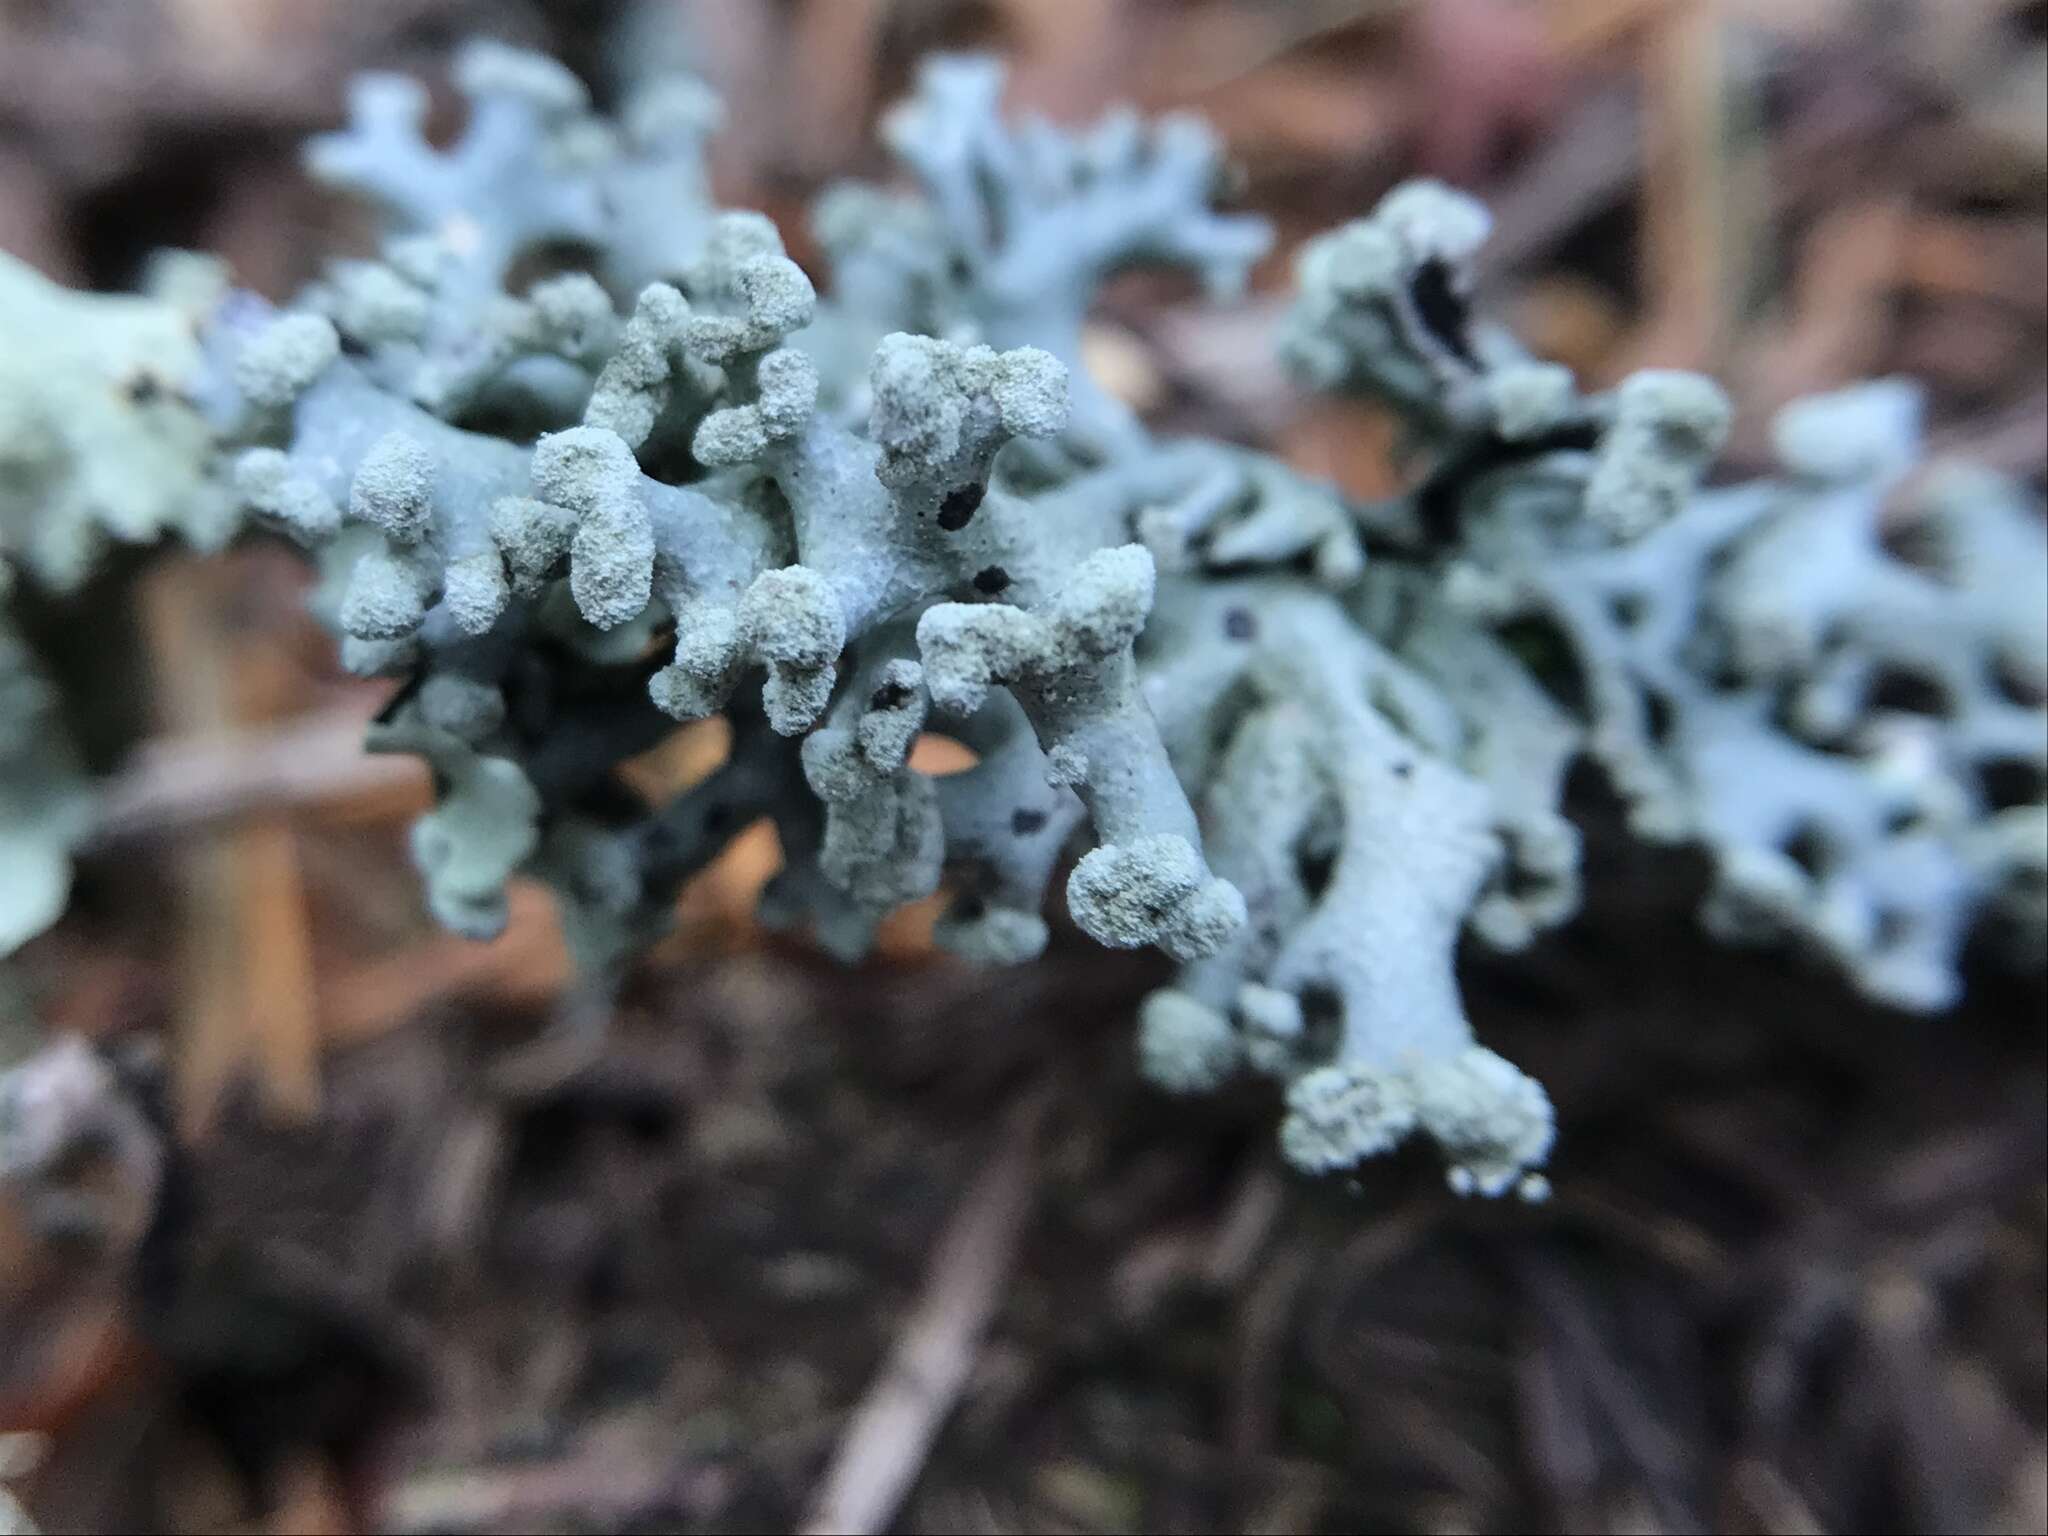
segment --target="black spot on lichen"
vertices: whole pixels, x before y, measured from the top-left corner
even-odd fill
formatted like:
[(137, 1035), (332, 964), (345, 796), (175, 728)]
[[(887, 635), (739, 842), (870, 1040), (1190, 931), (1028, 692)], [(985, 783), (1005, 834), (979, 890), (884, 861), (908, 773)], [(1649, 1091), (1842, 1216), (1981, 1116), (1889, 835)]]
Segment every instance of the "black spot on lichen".
[(1414, 763), (1404, 760), (1392, 764), (1392, 771), (1396, 778), (1405, 780), (1411, 777), (1414, 769)]
[(875, 690), (869, 699), (869, 709), (875, 711), (887, 711), (899, 708), (911, 698), (911, 690), (900, 683), (890, 682), (882, 685)]
[(1511, 442), (1492, 434), (1442, 463), (1413, 494), (1415, 519), (1426, 541), (1433, 546), (1446, 545), (1457, 538), (1468, 491), (1483, 479), (1551, 453), (1568, 451), (1587, 452), (1598, 446), (1598, 430), (1590, 422), (1572, 421), (1538, 438)]
[(2048, 787), (2039, 766), (2019, 758), (2005, 758), (1983, 762), (1977, 770), (1980, 789), (1989, 808), (1994, 811), (2003, 811), (2038, 802)]
[(1225, 635), (1232, 640), (1249, 641), (1257, 635), (1257, 620), (1249, 610), (1239, 607), (1234, 607), (1225, 612), (1223, 624)]
[(1295, 850), (1296, 873), (1305, 894), (1312, 900), (1319, 898), (1329, 884), (1334, 872), (1335, 858), (1334, 850), (1303, 845)]
[(1834, 861), (1826, 837), (1815, 824), (1808, 822), (1800, 825), (1783, 843), (1783, 852), (1810, 878), (1818, 880), (1823, 877)]
[(1440, 259), (1432, 258), (1424, 262), (1416, 272), (1410, 290), (1417, 314), (1434, 339), (1460, 361), (1470, 367), (1479, 366), (1468, 339), (1471, 316), (1469, 303), (1460, 289), (1457, 275), (1449, 264)]
[(1890, 668), (1882, 672), (1874, 681), (1867, 694), (1868, 708), (1940, 717), (1951, 712), (1951, 703), (1948, 692), (1938, 681), (1924, 674), (1898, 668)]
[(1677, 722), (1674, 709), (1669, 699), (1659, 691), (1647, 689), (1643, 696), (1645, 711), (1645, 727), (1652, 744), (1659, 747), (1668, 746)]
[(1045, 826), (1047, 818), (1045, 811), (1019, 807), (1013, 814), (1011, 821), (1013, 833), (1019, 837), (1027, 837), (1039, 831)]
[(1526, 856), (1519, 840), (1512, 835), (1507, 838), (1509, 858), (1501, 879), (1501, 889), (1511, 899), (1520, 901), (1529, 899), (1550, 889), (1552, 881), (1529, 868), (1524, 861)]
[(1001, 566), (990, 566), (982, 570), (975, 575), (972, 583), (976, 590), (986, 595), (994, 596), (1006, 590), (1010, 583), (1010, 578)]
[(981, 504), (987, 489), (978, 482), (956, 488), (948, 493), (941, 502), (937, 521), (940, 528), (949, 532), (963, 529)]

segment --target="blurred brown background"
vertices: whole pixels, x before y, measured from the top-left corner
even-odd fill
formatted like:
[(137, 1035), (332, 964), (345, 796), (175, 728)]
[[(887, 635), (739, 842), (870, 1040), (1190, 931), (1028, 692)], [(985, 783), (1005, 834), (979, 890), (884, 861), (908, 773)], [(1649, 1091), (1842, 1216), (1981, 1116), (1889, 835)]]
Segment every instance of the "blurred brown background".
[[(637, 981), (596, 1061), (566, 1075), (525, 1072), (566, 971), (544, 899), (528, 893), (505, 939), (475, 947), (430, 929), (403, 853), (424, 780), (353, 745), (382, 690), (340, 677), (281, 550), (253, 546), (208, 566), (172, 560), (121, 601), (138, 675), (107, 734), (115, 813), (66, 923), (23, 955), (14, 1008), (107, 1043), (162, 1100), (175, 1145), (153, 1218), (117, 1145), (78, 1176), (92, 1241), (52, 1250), (0, 1199), (0, 1429), (28, 1430), (13, 1486), (49, 1529), (781, 1529), (830, 1507), (837, 1465), (884, 1524), (909, 1529), (2002, 1529), (2048, 1528), (2041, 987), (1983, 975), (1959, 1018), (1881, 1016), (1787, 956), (1716, 951), (1694, 932), (1696, 868), (1622, 840), (1594, 782), (1582, 786), (1595, 905), (1534, 957), (1465, 968), (1480, 1032), (1548, 1082), (1563, 1116), (1556, 1200), (1538, 1211), (1459, 1205), (1418, 1157), (1327, 1187), (1281, 1176), (1265, 1098), (1168, 1106), (1132, 1080), (1129, 1024), (1148, 966), (1067, 942), (1025, 976), (980, 977), (931, 958), (915, 912), (850, 976), (755, 931), (747, 914), (773, 842), (752, 836), (686, 898), (677, 936)], [(73, 283), (117, 288), (166, 243), (222, 253), (246, 285), (283, 297), (367, 230), (296, 171), (295, 143), (339, 118), (343, 80), (365, 66), (421, 73), (452, 127), (448, 49), (480, 31), (558, 51), (607, 101), (635, 71), (685, 59), (726, 96), (713, 179), (724, 202), (771, 211), (805, 261), (804, 207), (832, 177), (887, 174), (872, 126), (930, 48), (986, 45), (1012, 59), (1012, 102), (1080, 120), (1119, 100), (1203, 111), (1234, 149), (1241, 201), (1281, 231), (1245, 306), (1221, 312), (1158, 280), (1117, 284), (1091, 336), (1091, 361), (1161, 427), (1258, 440), (1361, 493), (1388, 485), (1387, 425), (1365, 408), (1296, 398), (1267, 355), (1292, 246), (1418, 173), (1474, 187), (1497, 211), (1486, 298), (1536, 346), (1598, 381), (1650, 362), (1715, 370), (1741, 408), (1729, 474), (1764, 469), (1770, 412), (1795, 395), (1890, 371), (1926, 381), (1934, 441), (2042, 483), (2048, 438), (2048, 6), (2016, 0), (874, 0), (7, 0), (0, 7), (0, 246)], [(933, 1378), (876, 1462), (856, 1416), (903, 1349), (931, 1345)], [(656, 781), (693, 772), (719, 745), (699, 730), (634, 769)]]

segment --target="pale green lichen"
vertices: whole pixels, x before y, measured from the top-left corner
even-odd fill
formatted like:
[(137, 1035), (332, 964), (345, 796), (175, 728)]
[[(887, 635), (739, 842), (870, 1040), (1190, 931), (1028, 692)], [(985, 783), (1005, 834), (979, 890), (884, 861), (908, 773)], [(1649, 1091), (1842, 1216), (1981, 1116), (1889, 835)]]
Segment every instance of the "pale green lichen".
[(72, 850), (90, 829), (92, 797), (82, 762), (61, 722), (55, 688), (0, 610), (0, 872), (0, 955), (6, 955), (54, 921), (63, 909), (70, 888)]
[[(1140, 1054), (1150, 1076), (1181, 1092), (1212, 1086), (1242, 1065), (1293, 1083), (1284, 1145), (1303, 1166), (1342, 1167), (1414, 1133), (1443, 1146), (1459, 1190), (1535, 1193), (1552, 1126), (1540, 1087), (1474, 1042), (1454, 982), (1461, 934), (1517, 949), (1575, 910), (1578, 836), (1558, 807), (1569, 766), (1587, 752), (1609, 767), (1646, 829), (1722, 839), (1721, 866), (1778, 924), (1854, 947), (1842, 912), (1801, 923), (1799, 891), (1713, 807), (1713, 775), (1656, 737), (1630, 657), (1657, 646), (1657, 687), (1700, 657), (1701, 593), (1739, 580), (1700, 518), (1739, 538), (1754, 522), (1694, 493), (1726, 427), (1726, 403), (1706, 380), (1653, 372), (1595, 396), (1470, 313), (1471, 265), (1488, 227), (1483, 208), (1450, 188), (1418, 183), (1305, 251), (1283, 349), (1312, 383), (1379, 395), (1407, 416), (1423, 474), (1409, 495), (1359, 507), (1257, 455), (1216, 444), (1156, 442), (1078, 369), (1078, 325), (1090, 290), (1111, 268), (1146, 259), (1185, 265), (1227, 288), (1263, 241), (1254, 223), (1207, 207), (1217, 149), (1196, 127), (1117, 116), (1074, 140), (1033, 128), (1029, 162), (996, 111), (1000, 73), (984, 62), (935, 63), (886, 130), (919, 195), (838, 189), (819, 216), (835, 279), (822, 300), (765, 218), (695, 203), (662, 271), (613, 258), (600, 182), (546, 157), (587, 109), (569, 94), (484, 70), (472, 138), (523, 132), (560, 181), (508, 194), (481, 268), (394, 247), (386, 263), (429, 297), (424, 328), (381, 278), (382, 333), (299, 389), (284, 456), (244, 462), (252, 503), (305, 532), (342, 501), (382, 538), (353, 556), (340, 613), (357, 646), (412, 645), (425, 682), (399, 712), (489, 763), (518, 764), (552, 833), (537, 843), (473, 821), (474, 779), (452, 782), (422, 857), (439, 906), (482, 928), (488, 874), (588, 881), (601, 850), (604, 894), (561, 892), (576, 943), (611, 970), (659, 927), (665, 896), (748, 818), (773, 819), (788, 863), (763, 900), (772, 922), (807, 922), (833, 953), (858, 953), (888, 910), (950, 884), (938, 941), (984, 962), (1029, 958), (1048, 940), (1040, 906), (1068, 853), (1067, 911), (1099, 943), (1161, 946), (1186, 968), (1145, 1010)], [(741, 763), (676, 853), (696, 791), (620, 827), (594, 814), (613, 763), (659, 738), (664, 718), (732, 717)], [(367, 103), (352, 174), (384, 192), (409, 240), (432, 226), (434, 176), (497, 187), (486, 142), (425, 151), (397, 96)], [(497, 289), (521, 241), (576, 227), (613, 302), (597, 315), (587, 286), (518, 299)], [(1536, 611), (1558, 623), (1592, 685), (1584, 714), (1561, 705), (1490, 627)], [(421, 372), (482, 314), (494, 341), (457, 396), (420, 390)], [(970, 771), (933, 781), (908, 765), (923, 728), (954, 734), (979, 756)], [(480, 402), (517, 399), (538, 433), (464, 431)], [(2026, 884), (2018, 834), (1974, 844), (2008, 889)], [(1734, 623), (1738, 644), (1798, 649), (1777, 617)], [(407, 455), (365, 462), (364, 448), (395, 430), (433, 461)], [(674, 140), (695, 155), (703, 119), (694, 97)], [(1655, 581), (1641, 620), (1616, 618), (1634, 587)], [(1963, 913), (1959, 890), (1926, 901)]]
[(340, 339), (332, 324), (319, 315), (296, 313), (282, 316), (250, 339), (237, 358), (233, 383), (249, 403), (261, 411), (287, 408), (340, 354)]
[(1240, 1034), (1225, 1015), (1173, 990), (1160, 990), (1148, 997), (1140, 1009), (1138, 1024), (1138, 1050), (1141, 1070), (1148, 1079), (1171, 1093), (1213, 1092), (1237, 1074), (1245, 1054)]
[(192, 258), (157, 265), (152, 294), (123, 296), (70, 293), (13, 258), (0, 253), (0, 314), (7, 328), (0, 352), (0, 561), (15, 566), (22, 578), (59, 594), (77, 587), (112, 543), (144, 544), (172, 534), (204, 549), (218, 545), (231, 530), (233, 505), (211, 470), (212, 431), (188, 395), (202, 358), (196, 325), (218, 296), (220, 275)]
[[(2048, 945), (2048, 811), (2042, 807), (2045, 549), (2039, 520), (2002, 483), (1952, 472), (1918, 488), (1910, 560), (1880, 516), (1914, 458), (1912, 393), (1890, 385), (1794, 408), (1780, 421), (1781, 482), (1700, 492), (1729, 410), (1707, 380), (1650, 372), (1594, 394), (1471, 312), (1486, 211), (1460, 192), (1421, 182), (1303, 249), (1282, 352), (1310, 385), (1370, 394), (1402, 415), (1417, 477), (1402, 495), (1358, 504), (1246, 448), (1156, 439), (1080, 367), (1079, 329), (1096, 285), (1130, 264), (1177, 265), (1228, 292), (1266, 244), (1259, 221), (1211, 207), (1221, 152), (1199, 124), (1116, 113), (1078, 134), (1002, 121), (1000, 69), (985, 60), (934, 60), (884, 129), (909, 190), (835, 189), (817, 215), (832, 270), (821, 295), (765, 217), (713, 207), (700, 163), (713, 106), (693, 81), (651, 82), (608, 124), (560, 66), (486, 44), (460, 60), (470, 125), (444, 150), (421, 138), (423, 96), (389, 77), (357, 86), (349, 130), (315, 143), (314, 169), (378, 203), (388, 224), (377, 260), (340, 263), (283, 315), (244, 295), (215, 310), (194, 388), (243, 506), (312, 548), (323, 578), (313, 597), (353, 670), (406, 678), (371, 741), (430, 761), (438, 792), (412, 843), (436, 916), (478, 938), (501, 928), (516, 875), (546, 882), (590, 987), (608, 987), (665, 928), (678, 889), (750, 823), (771, 822), (784, 858), (761, 915), (851, 959), (893, 909), (946, 890), (936, 941), (984, 964), (1026, 961), (1048, 945), (1047, 895), (1067, 867), (1066, 912), (1097, 943), (1161, 948), (1182, 967), (1141, 1009), (1140, 1067), (1171, 1092), (1209, 1091), (1245, 1069), (1284, 1083), (1283, 1151), (1302, 1169), (1342, 1170), (1418, 1134), (1438, 1144), (1458, 1192), (1541, 1196), (1554, 1119), (1541, 1086), (1475, 1040), (1456, 985), (1461, 940), (1521, 949), (1576, 910), (1579, 842), (1560, 804), (1574, 762), (1599, 762), (1645, 835), (1699, 842), (1718, 871), (1709, 917), (1728, 932), (1807, 940), (1880, 998), (1931, 1006), (1952, 995), (1959, 944), (1987, 911), (2026, 954)], [(663, 805), (638, 804), (614, 773), (686, 719), (730, 722), (727, 763)], [(510, 292), (524, 257), (573, 243), (590, 268)], [(926, 729), (968, 747), (973, 766), (936, 779), (910, 765)], [(1943, 696), (1932, 716), (1888, 704), (1886, 678), (1903, 670)], [(2034, 774), (2017, 796), (1991, 788), (2014, 763)]]
[[(83, 758), (73, 741), (55, 678), (9, 610), (31, 592), (42, 604), (84, 603), (80, 591), (111, 549), (176, 537), (205, 550), (224, 543), (235, 525), (235, 500), (212, 458), (213, 430), (191, 395), (202, 358), (197, 326), (222, 293), (219, 269), (195, 257), (165, 257), (155, 263), (146, 295), (122, 296), (71, 293), (0, 253), (0, 625), (0, 957), (49, 925), (61, 913), (71, 885), (73, 852), (90, 831), (94, 798)], [(70, 622), (93, 622), (81, 611)]]

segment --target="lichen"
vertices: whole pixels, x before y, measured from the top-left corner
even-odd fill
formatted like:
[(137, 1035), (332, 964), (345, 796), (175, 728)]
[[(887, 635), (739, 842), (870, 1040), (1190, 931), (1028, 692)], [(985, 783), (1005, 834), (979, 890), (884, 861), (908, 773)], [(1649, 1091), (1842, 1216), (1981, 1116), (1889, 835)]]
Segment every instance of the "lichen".
[[(1735, 938), (1795, 937), (1831, 959), (1867, 994), (1901, 1008), (1942, 1008), (1957, 998), (1959, 951), (1986, 908), (2010, 920), (2024, 949), (2037, 925), (2044, 770), (2048, 772), (2047, 530), (2021, 488), (1979, 471), (1938, 464), (1919, 474), (1918, 392), (1891, 380), (1794, 404), (1778, 421), (1782, 478), (1703, 493), (1631, 539), (1604, 522), (1588, 530), (1552, 521), (1540, 498), (1490, 495), (1459, 555), (1459, 587), (1492, 619), (1519, 615), (1551, 624), (1569, 645), (1588, 701), (1588, 746), (1626, 798), (1644, 836), (1700, 843), (1714, 860), (1707, 918), (1716, 931)], [(1555, 491), (1584, 469), (1557, 463)]]
[(129, 296), (72, 293), (0, 252), (0, 314), (5, 320), (5, 345), (0, 347), (0, 560), (46, 590), (73, 591), (115, 543), (143, 544), (174, 534), (203, 549), (217, 546), (231, 530), (232, 501), (213, 476), (210, 429), (188, 394), (201, 358), (195, 326), (216, 300), (222, 279), (213, 265), (192, 257), (166, 257), (153, 268), (149, 293)]
[[(1816, 485), (1695, 493), (1727, 427), (1727, 403), (1705, 379), (1649, 372), (1592, 395), (1471, 311), (1471, 266), (1489, 225), (1478, 203), (1423, 183), (1304, 250), (1282, 350), (1311, 386), (1367, 392), (1402, 411), (1422, 473), (1404, 496), (1359, 506), (1246, 449), (1156, 439), (1079, 368), (1079, 328), (1096, 284), (1130, 263), (1175, 264), (1228, 291), (1265, 244), (1258, 222), (1210, 207), (1219, 151), (1197, 126), (1117, 115), (1077, 135), (1000, 118), (1001, 71), (985, 60), (936, 60), (884, 130), (915, 191), (834, 190), (818, 223), (833, 268), (821, 296), (765, 219), (686, 197), (658, 271), (605, 224), (593, 188), (616, 159), (559, 160), (565, 136), (591, 137), (582, 98), (537, 62), (469, 73), (473, 126), (445, 156), (422, 149), (395, 96), (365, 98), (347, 174), (398, 213), (373, 325), (349, 331), (339, 276), (314, 294), (357, 352), (290, 371), (289, 428), (274, 429), (275, 390), (248, 403), (250, 504), (330, 552), (329, 602), (361, 663), (414, 678), (379, 739), (432, 757), (444, 796), (415, 843), (438, 912), (467, 932), (491, 932), (515, 870), (555, 881), (579, 948), (614, 970), (657, 930), (674, 888), (752, 819), (772, 820), (786, 856), (763, 913), (851, 956), (895, 906), (949, 889), (937, 942), (978, 962), (1019, 962), (1046, 945), (1045, 895), (1067, 861), (1066, 910), (1098, 943), (1163, 948), (1184, 970), (1142, 1013), (1140, 1061), (1162, 1087), (1194, 1092), (1245, 1068), (1289, 1083), (1283, 1147), (1304, 1168), (1344, 1167), (1418, 1132), (1442, 1145), (1458, 1190), (1539, 1193), (1552, 1119), (1540, 1086), (1475, 1041), (1455, 984), (1460, 936), (1519, 949), (1576, 909), (1579, 839), (1559, 807), (1567, 770), (1583, 755), (1605, 765), (1647, 834), (1705, 842), (1723, 873), (1711, 915), (1814, 939), (1881, 996), (1939, 1003), (1974, 906), (2041, 904), (2024, 819), (1934, 788), (1924, 766), (1989, 731), (2007, 751), (2030, 716), (1984, 697), (1997, 650), (1963, 598), (1937, 641), (1905, 639), (1875, 522), (1838, 510), (1851, 483), (1872, 507), (1911, 449), (1844, 460), (1833, 423), (1788, 416), (1796, 472)], [(1950, 743), (1839, 748), (1787, 735), (1760, 701), (1811, 673), (1795, 707), (1821, 713), (1852, 670), (1911, 654), (1969, 700)], [(610, 768), (682, 720), (723, 712), (735, 723), (733, 762), (668, 805), (621, 809)], [(591, 252), (582, 283), (519, 297), (501, 290), (523, 249), (571, 234)], [(1788, 584), (1786, 544), (1817, 516), (1856, 563), (1845, 577)], [(304, 320), (243, 317), (216, 356), (299, 357)], [(1831, 833), (1829, 872), (1809, 877), (1780, 853), (1792, 798)], [(978, 754), (972, 770), (934, 781), (908, 764), (921, 730), (941, 730)], [(457, 283), (414, 247), (458, 214), (482, 223)], [(1536, 619), (1554, 627), (1571, 679), (1530, 667), (1503, 630)], [(1982, 487), (1947, 492), (1937, 523), (1986, 539)], [(489, 346), (465, 351), (461, 391), (419, 387), (483, 315)], [(541, 173), (514, 189), (495, 168), (516, 138)], [(1999, 645), (2024, 652), (2018, 583), (2008, 581)], [(418, 305), (391, 303), (398, 275), (426, 270)]]
[[(1911, 390), (1882, 384), (1787, 412), (1778, 481), (1700, 491), (1730, 414), (1710, 381), (1653, 371), (1593, 393), (1473, 312), (1473, 264), (1489, 221), (1462, 193), (1419, 182), (1303, 250), (1281, 350), (1307, 386), (1368, 394), (1401, 414), (1416, 478), (1401, 495), (1359, 504), (1247, 448), (1158, 438), (1081, 368), (1080, 329), (1098, 283), (1128, 265), (1176, 266), (1227, 293), (1266, 246), (1260, 221), (1213, 207), (1221, 150), (1198, 124), (1117, 113), (1078, 133), (1000, 116), (1001, 70), (984, 59), (933, 60), (884, 129), (907, 189), (835, 188), (816, 220), (829, 268), (814, 286), (761, 215), (713, 206), (700, 160), (716, 107), (692, 80), (651, 81), (608, 122), (558, 65), (489, 45), (458, 62), (471, 121), (446, 151), (425, 144), (418, 89), (382, 76), (357, 87), (350, 128), (313, 146), (314, 170), (384, 210), (378, 258), (340, 262), (282, 312), (241, 294), (213, 309), (192, 389), (241, 508), (309, 549), (347, 666), (401, 680), (371, 746), (425, 757), (438, 791), (412, 842), (434, 914), (479, 939), (504, 926), (509, 879), (547, 883), (588, 984), (605, 988), (664, 930), (678, 890), (751, 823), (771, 822), (785, 862), (762, 896), (762, 918), (854, 958), (894, 909), (945, 892), (935, 941), (975, 963), (1018, 964), (1047, 947), (1051, 887), (1093, 941), (1164, 950), (1181, 969), (1140, 1011), (1139, 1064), (1166, 1091), (1205, 1092), (1244, 1071), (1280, 1082), (1283, 1152), (1306, 1171), (1346, 1169), (1417, 1134), (1437, 1143), (1456, 1191), (1541, 1197), (1554, 1117), (1540, 1085), (1475, 1039), (1456, 984), (1460, 941), (1522, 949), (1577, 909), (1579, 836), (1561, 808), (1567, 773), (1584, 758), (1606, 770), (1642, 835), (1703, 846), (1718, 873), (1707, 916), (1723, 931), (1805, 941), (1879, 998), (1924, 1008), (1953, 996), (1959, 945), (1985, 916), (2025, 955), (2048, 943), (2043, 524), (2010, 486), (1953, 468), (1919, 479)], [(701, 783), (650, 805), (615, 774), (683, 722), (718, 715), (731, 727), (728, 760)], [(921, 732), (950, 736), (975, 762), (942, 778), (911, 766)], [(576, 267), (515, 291), (526, 271), (573, 248)], [(1939, 705), (1901, 705), (1901, 676)]]
[(0, 871), (0, 957), (47, 927), (61, 914), (70, 889), (72, 852), (90, 828), (92, 795), (83, 764), (62, 723), (53, 684), (0, 608)]
[(199, 321), (218, 300), (223, 280), (212, 262), (168, 254), (154, 265), (145, 295), (74, 294), (0, 253), (0, 624), (0, 955), (4, 956), (57, 919), (70, 890), (73, 852), (90, 830), (94, 795), (51, 674), (10, 610), (31, 591), (45, 603), (73, 600), (111, 549), (175, 537), (204, 550), (222, 545), (235, 525), (235, 503), (214, 460), (212, 428), (188, 393), (200, 367)]

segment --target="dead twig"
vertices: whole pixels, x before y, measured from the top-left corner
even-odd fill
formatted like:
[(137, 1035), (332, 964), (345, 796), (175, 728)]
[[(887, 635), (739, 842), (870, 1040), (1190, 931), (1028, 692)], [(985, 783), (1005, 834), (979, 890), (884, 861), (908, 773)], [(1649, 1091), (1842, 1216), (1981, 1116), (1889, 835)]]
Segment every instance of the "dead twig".
[(322, 1028), (324, 1043), (333, 1050), (376, 1038), (431, 1009), (438, 1002), (458, 996), (489, 1000), (495, 1008), (514, 1012), (541, 1007), (560, 997), (571, 981), (570, 962), (548, 897), (538, 886), (520, 880), (510, 887), (510, 921), (498, 939), (483, 943), (443, 933), (338, 976), (324, 998)]
[(1731, 273), (1727, 77), (1722, 19), (1717, 0), (1681, 0), (1663, 8), (1638, 47), (1646, 110), (1644, 123), (1643, 224), (1649, 305), (1642, 350), (1646, 362), (1711, 369), (1726, 343), (1732, 285)]
[(1012, 1112), (998, 1146), (957, 1207), (941, 1237), (921, 1297), (851, 1419), (800, 1530), (855, 1536), (884, 1529), (914, 1482), (939, 1431), (968, 1380), (982, 1336), (1000, 1304), (1036, 1194), (1038, 1133), (1050, 1094), (1043, 1086), (1030, 1090)]
[(1277, 1421), (1282, 1374), (1291, 1327), (1301, 1294), (1314, 1266), (1314, 1254), (1303, 1246), (1284, 1250), (1269, 1266), (1240, 1306), (1235, 1323), (1232, 1350), (1234, 1365), (1230, 1387), (1228, 1417), (1230, 1451), (1245, 1466), (1268, 1453)]
[(1200, 1258), (1200, 1273), (1205, 1284), (1218, 1293), (1232, 1293), (1245, 1283), (1284, 1211), (1288, 1188), (1278, 1167), (1269, 1156), (1261, 1155), (1240, 1175)]
[(89, 847), (99, 849), (139, 839), (190, 833), (243, 817), (319, 803), (377, 801), (398, 797), (424, 804), (425, 777), (413, 759), (366, 754), (361, 744), (369, 710), (348, 704), (273, 726), (172, 736), (144, 744), (129, 767), (107, 784)]

